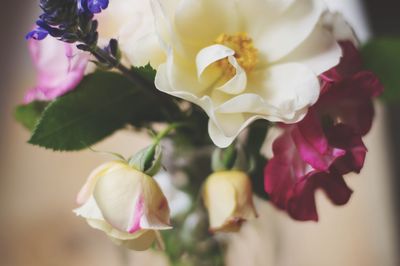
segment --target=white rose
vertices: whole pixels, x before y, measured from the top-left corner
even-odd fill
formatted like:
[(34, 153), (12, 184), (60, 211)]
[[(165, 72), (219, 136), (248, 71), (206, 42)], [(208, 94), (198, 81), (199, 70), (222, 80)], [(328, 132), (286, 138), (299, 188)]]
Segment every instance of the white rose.
[(166, 199), (159, 186), (153, 178), (143, 173), (132, 168), (124, 162), (114, 161), (102, 165), (93, 171), (78, 195), (77, 202), (82, 206), (74, 211), (76, 214), (85, 218), (90, 226), (104, 232), (116, 243), (134, 250), (144, 250), (149, 248), (156, 238), (157, 230), (172, 229), (169, 223), (170, 215), (170, 210)]
[(159, 90), (194, 103), (203, 108), (209, 117), (209, 134), (215, 144), (221, 147), (227, 147), (247, 125), (257, 119), (263, 119), (293, 123), (302, 119), (310, 106), (317, 101), (320, 91), (318, 75), (338, 64), (341, 54), (341, 50), (330, 29), (322, 23), (322, 17), (327, 8), (322, 0), (152, 0), (157, 33), (167, 54), (167, 59), (158, 69), (155, 83)]
[(143, 66), (149, 63), (156, 69), (161, 62), (165, 61), (165, 54), (161, 48), (160, 43), (156, 34), (155, 29), (154, 17), (150, 5), (150, 0), (111, 0), (109, 7), (97, 16), (99, 23), (99, 32), (100, 42), (104, 42), (112, 38), (118, 39), (121, 51), (124, 59), (129, 61), (133, 66)]

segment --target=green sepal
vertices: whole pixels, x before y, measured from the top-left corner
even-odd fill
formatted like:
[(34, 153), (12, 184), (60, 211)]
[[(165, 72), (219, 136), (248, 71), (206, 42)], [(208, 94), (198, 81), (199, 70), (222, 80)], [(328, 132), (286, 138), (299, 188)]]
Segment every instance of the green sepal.
[(162, 157), (162, 149), (160, 145), (158, 144), (153, 144), (143, 149), (137, 153), (129, 159), (129, 165), (137, 170), (142, 172), (150, 176), (153, 176), (159, 172), (161, 168), (162, 164), (161, 165)]
[(215, 149), (212, 155), (212, 168), (214, 172), (220, 171), (233, 170), (238, 170), (247, 171), (249, 168), (248, 159), (243, 149), (240, 147), (234, 144), (225, 149)]
[(222, 171), (226, 170), (225, 165), (224, 166), (222, 159), (221, 161), (222, 154), (222, 150), (217, 148), (218, 149), (215, 149), (212, 155), (211, 161), (212, 167), (213, 172)]

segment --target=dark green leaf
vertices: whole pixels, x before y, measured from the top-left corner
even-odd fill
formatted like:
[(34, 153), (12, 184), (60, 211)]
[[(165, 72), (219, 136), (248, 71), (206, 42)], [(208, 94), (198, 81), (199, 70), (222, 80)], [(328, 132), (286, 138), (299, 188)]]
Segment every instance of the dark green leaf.
[(131, 70), (135, 72), (136, 72), (146, 79), (148, 81), (152, 83), (153, 83), (156, 75), (156, 70), (152, 68), (150, 64), (145, 65), (147, 66), (140, 67), (136, 67)]
[(33, 130), (46, 106), (48, 105), (48, 102), (36, 101), (25, 105), (21, 105), (17, 106), (14, 112), (14, 116), (17, 121), (21, 123), (24, 127), (31, 131)]
[(383, 97), (385, 100), (392, 101), (400, 100), (400, 38), (396, 38), (382, 38), (374, 39), (365, 45), (362, 49), (363, 58), (367, 68), (375, 72), (378, 76), (385, 87)]
[(97, 72), (87, 76), (75, 90), (51, 103), (46, 109), (35, 130), (29, 142), (36, 145), (55, 150), (71, 151), (82, 149), (94, 144), (99, 141), (108, 136), (128, 123), (133, 123), (138, 125), (143, 123), (162, 120), (162, 114), (159, 106), (155, 104), (153, 99), (141, 92), (143, 88), (137, 88), (127, 79), (123, 76), (116, 73), (106, 72)]

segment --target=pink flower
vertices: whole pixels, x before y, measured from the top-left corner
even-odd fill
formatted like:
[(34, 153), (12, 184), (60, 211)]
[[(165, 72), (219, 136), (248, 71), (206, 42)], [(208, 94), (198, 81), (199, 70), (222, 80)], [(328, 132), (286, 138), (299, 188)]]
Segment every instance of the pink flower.
[(74, 89), (82, 79), (84, 75), (89, 59), (89, 54), (78, 50), (73, 44), (64, 43), (52, 38), (46, 38), (46, 39), (39, 41), (32, 39), (29, 40), (29, 50), (37, 72), (37, 81), (36, 86), (27, 92), (24, 99), (24, 103), (29, 103), (36, 100), (45, 101), (50, 101)]
[(333, 203), (337, 205), (347, 204), (352, 192), (343, 179), (343, 175), (352, 172), (359, 173), (363, 166), (367, 150), (361, 138), (370, 130), (374, 113), (372, 98), (380, 94), (383, 88), (374, 74), (361, 70), (361, 62), (358, 52), (351, 42), (341, 43), (344, 55), (339, 65), (321, 75), (322, 91), (319, 100), (309, 111), (307, 115), (301, 122), (291, 125), (278, 125), (283, 129), (283, 133), (274, 141), (273, 146), (274, 155), (265, 168), (265, 190), (270, 196), (271, 202), (279, 208), (288, 212), (291, 217), (297, 220), (318, 220), (314, 194), (317, 189), (322, 189)]

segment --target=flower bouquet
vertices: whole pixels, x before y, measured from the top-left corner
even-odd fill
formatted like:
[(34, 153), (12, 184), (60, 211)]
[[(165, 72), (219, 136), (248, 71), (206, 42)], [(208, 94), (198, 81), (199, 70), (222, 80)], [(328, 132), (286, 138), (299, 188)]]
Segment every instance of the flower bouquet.
[(172, 265), (222, 265), (224, 260), (223, 253), (226, 240), (220, 232), (237, 232), (245, 221), (258, 218), (253, 196), (258, 196), (299, 221), (318, 221), (314, 193), (321, 188), (334, 205), (345, 205), (353, 192), (345, 183), (345, 174), (361, 172), (367, 151), (362, 139), (370, 130), (374, 114), (373, 99), (382, 93), (383, 87), (377, 77), (364, 66), (357, 37), (341, 15), (330, 11), (322, 0), (40, 0), (42, 12), (34, 28), (26, 37), (37, 74), (37, 84), (27, 92), (23, 105), (17, 106), (16, 119), (33, 132), (29, 143), (57, 151), (74, 151), (87, 149), (118, 130), (131, 129), (148, 133), (152, 144), (128, 158), (109, 151), (110, 161), (94, 169), (78, 194), (76, 214), (84, 218), (90, 226), (105, 233), (117, 244), (133, 250), (145, 250), (153, 247), (166, 252)]

